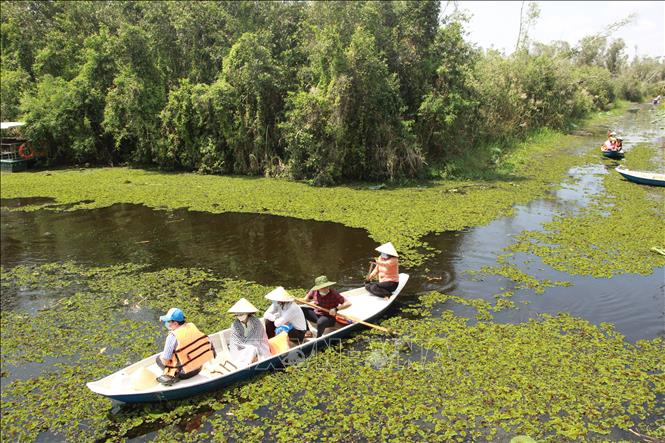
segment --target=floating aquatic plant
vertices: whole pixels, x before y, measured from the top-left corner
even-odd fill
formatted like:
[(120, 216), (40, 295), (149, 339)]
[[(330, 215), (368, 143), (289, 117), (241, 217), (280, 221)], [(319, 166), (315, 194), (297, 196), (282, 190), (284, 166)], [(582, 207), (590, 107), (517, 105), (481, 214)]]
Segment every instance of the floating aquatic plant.
[[(651, 252), (652, 247), (664, 246), (665, 189), (638, 185), (627, 181), (614, 171), (610, 170), (603, 180), (605, 192), (593, 197), (593, 203), (574, 214), (562, 215), (544, 226), (545, 231), (529, 231), (521, 234), (518, 242), (509, 248), (513, 251), (529, 252), (540, 256), (545, 263), (556, 269), (573, 274), (592, 275), (596, 277), (610, 277), (614, 275), (628, 273), (651, 274), (655, 268), (665, 266), (665, 257)], [(656, 149), (646, 143), (631, 149), (626, 159), (627, 167), (635, 169), (650, 169), (657, 166), (651, 162)]]
[[(107, 207), (117, 203), (143, 204), (153, 208), (166, 209), (185, 208), (213, 213), (232, 212), (265, 213), (313, 220), (338, 222), (351, 227), (365, 228), (376, 242), (393, 241), (400, 253), (404, 265), (419, 265), (435, 251), (421, 239), (427, 234), (461, 229), (485, 224), (500, 216), (511, 214), (513, 205), (527, 202), (543, 194), (562, 178), (567, 170), (579, 161), (578, 146), (585, 144), (585, 138), (544, 130), (519, 145), (501, 161), (501, 177), (490, 180), (435, 180), (402, 186), (387, 186), (380, 189), (370, 189), (363, 183), (327, 188), (317, 188), (300, 183), (277, 179), (198, 175), (191, 173), (175, 174), (124, 168), (74, 169), (3, 175), (2, 198), (38, 197), (54, 197), (55, 203), (36, 204), (8, 209), (25, 211), (41, 209), (74, 210)], [(547, 168), (542, 166), (542, 157), (547, 156)]]
[[(2, 390), (2, 435), (7, 440), (35, 440), (43, 431), (71, 441), (122, 440), (155, 429), (158, 441), (233, 441), (239, 439), (276, 441), (405, 440), (490, 440), (525, 433), (540, 441), (554, 441), (603, 438), (615, 427), (626, 429), (639, 424), (641, 431), (657, 435), (652, 426), (663, 412), (665, 352), (662, 338), (629, 344), (609, 325), (596, 326), (567, 315), (547, 316), (518, 325), (490, 323), (490, 303), (436, 293), (424, 294), (416, 307), (421, 314), (415, 318), (392, 317), (380, 323), (400, 332), (396, 339), (367, 331), (283, 371), (271, 372), (214, 394), (158, 405), (138, 405), (113, 409), (112, 402), (88, 391), (84, 384), (157, 351), (165, 332), (156, 317), (170, 306), (181, 306), (189, 317), (207, 331), (219, 330), (231, 323), (224, 311), (241, 295), (262, 307), (267, 305), (262, 296), (270, 289), (250, 282), (228, 280), (198, 269), (167, 269), (155, 272), (135, 265), (90, 268), (70, 263), (58, 270), (53, 264), (3, 270), (2, 281), (5, 294), (17, 289), (16, 284), (58, 292), (79, 281), (75, 292), (67, 296), (64, 308), (42, 310), (32, 314), (2, 311), (2, 366), (12, 374)], [(455, 303), (464, 303), (488, 314), (474, 325), (448, 309)], [(46, 360), (39, 374), (21, 376), (19, 367)], [(444, 307), (436, 318), (428, 314), (434, 306)], [(142, 307), (137, 313), (132, 310), (137, 303)]]

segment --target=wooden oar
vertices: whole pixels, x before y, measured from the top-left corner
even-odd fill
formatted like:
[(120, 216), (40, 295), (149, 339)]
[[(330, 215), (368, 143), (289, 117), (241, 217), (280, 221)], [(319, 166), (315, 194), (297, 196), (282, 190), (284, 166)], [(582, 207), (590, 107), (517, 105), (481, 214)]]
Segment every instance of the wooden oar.
[(374, 269), (377, 265), (376, 261), (373, 261), (373, 260), (369, 262), (369, 267), (368, 272), (365, 279), (366, 282), (369, 281), (370, 277), (370, 275), (373, 271)]
[[(337, 312), (337, 315), (341, 316), (341, 317), (356, 323), (362, 324), (369, 327), (379, 330), (389, 334), (393, 333), (389, 329), (370, 323), (364, 321), (353, 316)], [(296, 301), (314, 308), (316, 308), (322, 311), (329, 313), (329, 310), (321, 307), (304, 299), (296, 298)]]

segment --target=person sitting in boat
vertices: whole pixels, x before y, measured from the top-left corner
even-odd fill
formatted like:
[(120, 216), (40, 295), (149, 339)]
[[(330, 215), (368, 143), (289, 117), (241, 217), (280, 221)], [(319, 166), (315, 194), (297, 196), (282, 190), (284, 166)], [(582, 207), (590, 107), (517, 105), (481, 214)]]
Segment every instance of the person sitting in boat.
[(259, 310), (244, 298), (242, 298), (227, 311), (236, 317), (231, 326), (231, 334), (229, 348), (231, 358), (236, 365), (240, 367), (249, 365), (258, 360), (271, 356), (267, 335), (262, 321), (254, 315)]
[(263, 317), (265, 324), (267, 336), (271, 338), (283, 331), (288, 332), (289, 339), (298, 343), (303, 341), (307, 327), (305, 318), (303, 312), (300, 308), (294, 301), (295, 300), (283, 287), (279, 286), (264, 297), (272, 301), (271, 305), (265, 312)]
[[(374, 295), (381, 297), (389, 297), (397, 288), (399, 284), (399, 271), (398, 254), (391, 242), (388, 242), (374, 249), (380, 253), (380, 256), (373, 262), (373, 266), (367, 276), (365, 287), (367, 291)], [(373, 278), (378, 278), (378, 282), (371, 282)]]
[(327, 312), (316, 308), (302, 307), (303, 312), (306, 319), (317, 324), (317, 337), (321, 337), (324, 333), (325, 329), (335, 325), (336, 321), (335, 317), (338, 311), (350, 307), (351, 303), (335, 289), (330, 287), (336, 283), (328, 280), (327, 276), (320, 276), (315, 279), (314, 285), (304, 298), (308, 301), (313, 301), (318, 306), (327, 310)]
[(608, 139), (601, 147), (602, 152), (615, 151), (619, 151), (622, 147), (622, 139), (617, 136), (616, 132), (612, 131), (608, 131)]
[(162, 353), (157, 356), (156, 364), (165, 371), (161, 376), (157, 377), (157, 381), (168, 386), (180, 380), (190, 378), (198, 374), (203, 364), (215, 357), (214, 349), (207, 335), (203, 334), (192, 322), (186, 322), (183, 311), (178, 308), (172, 308), (164, 315), (160, 316), (160, 320), (164, 323), (169, 331)]

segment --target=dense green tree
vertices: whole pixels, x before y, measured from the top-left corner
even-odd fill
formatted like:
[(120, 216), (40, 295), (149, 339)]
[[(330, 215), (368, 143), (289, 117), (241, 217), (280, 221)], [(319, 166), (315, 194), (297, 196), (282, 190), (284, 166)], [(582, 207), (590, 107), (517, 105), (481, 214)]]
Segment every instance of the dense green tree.
[(475, 125), (477, 121), (477, 107), (479, 99), (470, 81), (480, 54), (464, 41), (462, 25), (458, 22), (453, 22), (439, 29), (432, 50), (432, 58), (436, 65), (436, 77), (432, 83), (430, 92), (425, 96), (418, 109), (417, 132), (424, 150), (430, 159), (440, 159), (458, 154), (467, 146), (473, 145), (476, 136)]
[(166, 93), (161, 74), (156, 67), (153, 52), (148, 44), (147, 34), (139, 27), (132, 25), (124, 25), (114, 43), (114, 49), (118, 70), (107, 96), (102, 124), (107, 134), (113, 137), (115, 150), (121, 158), (143, 163), (153, 162), (152, 148), (158, 143), (159, 125), (159, 114), (165, 103)]
[(233, 46), (223, 63), (223, 78), (233, 89), (237, 101), (233, 111), (234, 125), (236, 130), (227, 141), (233, 152), (235, 162), (233, 168), (235, 172), (254, 174), (260, 173), (266, 165), (270, 164), (275, 153), (274, 147), (277, 139), (275, 132), (277, 114), (283, 103), (278, 93), (281, 75), (269, 49), (269, 37), (245, 32)]
[(561, 127), (593, 109), (606, 109), (616, 97), (638, 100), (665, 92), (665, 64), (657, 59), (626, 60), (624, 41), (611, 39), (611, 33), (631, 19), (623, 19), (573, 46), (560, 42), (545, 45), (528, 40), (529, 28), (537, 17), (537, 8), (526, 7), (516, 53), (510, 56), (475, 49), (464, 37), (465, 18), (458, 14), (441, 17), (440, 1), (326, 2), (184, 2), (8, 1), (0, 9), (0, 112), (3, 119), (26, 119), (25, 133), (47, 153), (50, 162), (133, 163), (202, 172), (281, 175), (325, 185), (347, 179), (391, 179), (420, 175), (426, 162), (435, 166), (479, 150), (501, 153), (501, 147), (542, 126)]
[(20, 112), (19, 107), (22, 94), (27, 91), (32, 85), (28, 73), (21, 68), (13, 70), (7, 69), (2, 69), (0, 76), (2, 81), (0, 83), (0, 116), (2, 121), (13, 121), (18, 119)]

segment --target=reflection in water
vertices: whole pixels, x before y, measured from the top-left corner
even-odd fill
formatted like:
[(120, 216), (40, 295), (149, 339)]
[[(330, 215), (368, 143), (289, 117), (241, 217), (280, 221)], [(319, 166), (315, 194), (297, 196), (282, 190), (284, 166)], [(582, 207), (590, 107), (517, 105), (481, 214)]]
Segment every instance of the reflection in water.
[(174, 267), (197, 267), (214, 270), (225, 276), (230, 276), (265, 284), (280, 284), (293, 287), (307, 287), (317, 275), (326, 274), (343, 285), (360, 281), (377, 244), (367, 237), (366, 231), (328, 222), (314, 222), (269, 215), (236, 213), (214, 214), (182, 210), (168, 211), (156, 211), (140, 205), (118, 204), (107, 208), (69, 212), (39, 211), (26, 213), (2, 211), (2, 235), (1, 240), (2, 266), (9, 267), (24, 264), (35, 264), (70, 260), (93, 266), (102, 266), (128, 262), (151, 264), (157, 268)]

